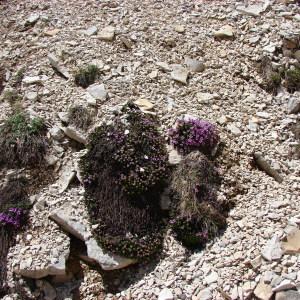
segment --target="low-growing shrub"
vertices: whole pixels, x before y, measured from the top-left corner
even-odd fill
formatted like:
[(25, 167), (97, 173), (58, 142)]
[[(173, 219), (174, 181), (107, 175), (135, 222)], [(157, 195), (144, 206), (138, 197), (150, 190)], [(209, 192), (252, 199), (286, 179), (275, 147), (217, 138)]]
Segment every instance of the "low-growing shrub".
[(187, 154), (195, 150), (198, 150), (206, 154), (210, 154), (213, 149), (217, 144), (219, 140), (219, 136), (216, 127), (208, 121), (197, 119), (179, 119), (176, 124), (176, 127), (169, 130), (169, 136), (170, 142), (180, 153)]
[(75, 75), (75, 84), (84, 88), (86, 88), (90, 85), (94, 83), (98, 78), (100, 74), (100, 69), (95, 65), (88, 65), (88, 66), (84, 68), (80, 68)]
[(154, 116), (145, 114), (133, 104), (128, 104), (123, 109), (121, 114), (116, 117), (112, 124), (104, 124), (96, 129), (91, 135), (87, 153), (80, 162), (86, 188), (86, 202), (91, 222), (98, 225), (94, 232), (102, 246), (109, 250), (128, 257), (141, 258), (148, 257), (160, 249), (162, 238), (162, 228), (161, 213), (159, 205), (159, 196), (164, 184), (164, 180), (168, 174), (168, 157), (164, 141), (158, 129), (158, 121)]
[(31, 205), (30, 204), (28, 195), (27, 190), (27, 182), (26, 178), (22, 177), (12, 177), (0, 190), (0, 242), (0, 295), (1, 297), (5, 295), (8, 289), (6, 277), (7, 275), (7, 255), (10, 247), (14, 244), (16, 232), (21, 229), (23, 225), (25, 225), (28, 217), (28, 213)]
[(81, 105), (77, 105), (71, 107), (68, 114), (70, 124), (81, 129), (87, 129), (92, 123), (93, 117), (90, 111), (85, 107)]
[(23, 112), (16, 112), (3, 122), (5, 123), (0, 128), (0, 147), (1, 153), (0, 160), (0, 164), (9, 167), (29, 166), (38, 165), (42, 162), (48, 145), (46, 134), (46, 126), (41, 118), (35, 118), (31, 119)]
[(2, 96), (2, 100), (7, 102), (12, 106), (14, 106), (17, 102), (21, 100), (21, 97), (15, 89), (9, 89), (4, 91)]
[(290, 92), (294, 92), (300, 89), (300, 68), (296, 68), (294, 69), (290, 69), (285, 72), (285, 79), (288, 91)]
[(221, 181), (219, 174), (213, 165), (202, 153), (196, 151), (187, 155), (179, 165), (172, 175), (170, 187), (172, 195), (172, 202), (173, 208), (171, 213), (172, 217), (170, 221), (171, 227), (177, 237), (185, 246), (193, 248), (202, 246), (210, 239), (216, 236), (219, 231), (226, 226), (226, 213), (228, 209), (228, 204), (217, 202), (217, 191)]
[(5, 75), (3, 70), (0, 66), (0, 95), (3, 90), (4, 88)]

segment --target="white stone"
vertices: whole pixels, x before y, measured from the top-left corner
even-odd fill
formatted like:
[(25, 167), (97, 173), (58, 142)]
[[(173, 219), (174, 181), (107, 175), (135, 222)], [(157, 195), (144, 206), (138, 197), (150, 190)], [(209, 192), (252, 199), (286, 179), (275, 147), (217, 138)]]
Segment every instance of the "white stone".
[(287, 110), (288, 114), (298, 114), (296, 113), (300, 112), (300, 98), (292, 97), (291, 97), (288, 102), (287, 106)]
[(295, 288), (295, 284), (290, 281), (292, 280), (287, 279), (283, 279), (285, 280), (281, 281), (279, 285), (275, 286), (272, 290), (273, 292), (277, 292), (285, 290), (287, 290)]
[(107, 92), (105, 88), (104, 84), (95, 84), (93, 85), (92, 85), (87, 88), (87, 92), (94, 98), (97, 100), (102, 100), (102, 101), (106, 100), (107, 96)]
[(47, 76), (43, 75), (41, 76), (25, 76), (22, 81), (25, 85), (35, 84), (40, 83), (43, 81), (45, 81), (49, 78)]
[(97, 27), (95, 26), (91, 26), (93, 27), (89, 27), (86, 31), (83, 32), (87, 35), (90, 36), (95, 35), (98, 31)]
[(174, 298), (172, 293), (170, 289), (166, 288), (163, 288), (165, 289), (161, 290), (160, 294), (159, 292), (158, 300), (173, 300)]
[(99, 35), (98, 33), (99, 39), (107, 41), (112, 41), (114, 38), (115, 32), (115, 28), (112, 26), (108, 26), (104, 28), (99, 33)]
[(212, 272), (207, 276), (206, 276), (204, 280), (205, 280), (205, 282), (209, 285), (218, 281), (218, 273), (213, 271), (214, 272)]
[(233, 124), (229, 124), (228, 123), (227, 128), (230, 132), (236, 136), (242, 135), (241, 134), (241, 130)]
[(185, 60), (185, 64), (189, 70), (189, 71), (194, 72), (203, 72), (205, 70), (205, 66), (204, 63), (195, 59), (192, 59), (188, 57), (186, 57)]
[(234, 36), (234, 32), (232, 26), (228, 25), (224, 25), (226, 26), (221, 27), (219, 30), (214, 32), (214, 36), (220, 38), (230, 38)]
[(25, 96), (27, 100), (32, 101), (36, 101), (38, 98), (38, 93), (36, 92), (27, 92)]

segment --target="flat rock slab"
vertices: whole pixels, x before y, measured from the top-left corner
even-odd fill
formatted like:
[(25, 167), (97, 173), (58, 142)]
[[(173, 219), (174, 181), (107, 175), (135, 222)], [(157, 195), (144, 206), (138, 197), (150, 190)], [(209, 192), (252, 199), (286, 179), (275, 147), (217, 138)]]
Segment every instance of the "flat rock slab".
[(275, 300), (300, 300), (300, 295), (298, 291), (294, 290), (286, 290), (288, 291), (283, 291), (276, 293)]
[(295, 254), (300, 253), (300, 230), (296, 228), (289, 233), (287, 237), (287, 242), (283, 242), (282, 244), (283, 250), (286, 254)]
[(123, 268), (136, 262), (135, 260), (123, 257), (109, 253), (105, 251), (99, 246), (97, 242), (93, 237), (91, 227), (88, 221), (88, 215), (86, 209), (83, 204), (78, 201), (72, 199), (72, 203), (67, 203), (59, 208), (54, 210), (50, 213), (49, 218), (56, 222), (63, 230), (70, 233), (79, 239), (85, 242), (87, 249), (87, 255), (81, 255), (80, 257), (88, 262), (92, 263), (96, 263), (100, 265), (104, 270), (113, 270)]
[(172, 79), (178, 82), (185, 84), (187, 84), (187, 80), (189, 73), (189, 72), (185, 67), (178, 65), (174, 65), (173, 68), (173, 72), (172, 70), (171, 75)]
[(82, 144), (87, 144), (87, 140), (86, 139), (79, 131), (74, 128), (70, 126), (68, 127), (61, 127), (61, 129), (65, 134), (67, 136), (71, 139), (72, 139)]

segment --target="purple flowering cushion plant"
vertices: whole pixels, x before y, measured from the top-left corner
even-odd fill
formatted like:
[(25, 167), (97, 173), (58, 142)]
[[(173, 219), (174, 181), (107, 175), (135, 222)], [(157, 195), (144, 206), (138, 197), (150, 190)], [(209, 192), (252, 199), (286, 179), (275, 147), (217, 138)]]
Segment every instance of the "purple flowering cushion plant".
[(207, 121), (199, 119), (191, 119), (179, 119), (176, 124), (175, 128), (171, 128), (169, 131), (169, 139), (171, 144), (180, 152), (184, 154), (187, 154), (195, 150), (198, 150), (206, 154), (210, 154), (219, 141), (219, 137), (216, 126)]
[(120, 114), (116, 116), (111, 124), (104, 124), (97, 128), (90, 136), (87, 153), (81, 160), (80, 164), (84, 180), (85, 190), (85, 202), (88, 210), (91, 223), (96, 224), (94, 233), (101, 245), (108, 250), (127, 257), (145, 259), (161, 249), (163, 224), (162, 215), (159, 204), (160, 194), (164, 186), (169, 171), (168, 158), (165, 142), (158, 128), (159, 122), (154, 116), (145, 114), (134, 104), (129, 103), (122, 110)]

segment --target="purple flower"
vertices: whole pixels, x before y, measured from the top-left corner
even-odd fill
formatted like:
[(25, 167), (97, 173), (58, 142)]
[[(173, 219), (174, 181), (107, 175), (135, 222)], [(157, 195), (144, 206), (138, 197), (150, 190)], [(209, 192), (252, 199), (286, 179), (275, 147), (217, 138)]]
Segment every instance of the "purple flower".
[(209, 154), (212, 150), (217, 144), (219, 140), (219, 136), (216, 128), (214, 125), (207, 121), (199, 119), (190, 119), (186, 120), (178, 120), (175, 128), (170, 129), (168, 132), (171, 144), (181, 152), (187, 154), (195, 150), (198, 150), (203, 152)]

